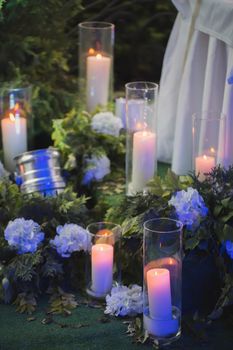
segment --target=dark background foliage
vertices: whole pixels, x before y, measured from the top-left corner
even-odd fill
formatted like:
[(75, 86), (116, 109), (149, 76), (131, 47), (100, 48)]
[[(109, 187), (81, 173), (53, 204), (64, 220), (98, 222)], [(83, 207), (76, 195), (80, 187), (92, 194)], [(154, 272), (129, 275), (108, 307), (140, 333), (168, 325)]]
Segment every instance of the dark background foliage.
[(62, 118), (78, 101), (78, 24), (82, 21), (106, 21), (113, 22), (116, 26), (115, 63), (115, 89), (123, 92), (126, 81), (141, 80), (159, 81), (163, 57), (168, 37), (176, 15), (175, 9), (170, 0), (39, 0), (8, 0), (3, 3), (1, 12), (0, 29), (0, 79), (3, 86), (9, 85), (14, 86), (29, 83), (33, 86), (33, 112), (34, 148), (45, 147), (51, 144), (51, 135), (52, 118)]

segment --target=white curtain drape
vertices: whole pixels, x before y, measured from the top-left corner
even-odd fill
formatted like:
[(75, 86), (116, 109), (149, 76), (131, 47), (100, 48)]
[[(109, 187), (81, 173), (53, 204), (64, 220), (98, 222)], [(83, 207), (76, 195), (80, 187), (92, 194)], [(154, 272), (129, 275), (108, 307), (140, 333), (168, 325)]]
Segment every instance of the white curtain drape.
[(233, 65), (233, 0), (173, 0), (179, 12), (169, 39), (164, 59), (160, 87), (158, 110), (158, 156), (159, 160), (172, 163), (172, 170), (178, 174), (185, 174), (192, 170), (192, 115), (195, 113), (199, 114), (203, 111), (213, 111), (220, 115), (225, 113), (227, 120), (227, 134), (226, 161), (224, 165), (228, 166), (233, 163), (233, 85), (229, 84), (228, 79), (231, 73)]

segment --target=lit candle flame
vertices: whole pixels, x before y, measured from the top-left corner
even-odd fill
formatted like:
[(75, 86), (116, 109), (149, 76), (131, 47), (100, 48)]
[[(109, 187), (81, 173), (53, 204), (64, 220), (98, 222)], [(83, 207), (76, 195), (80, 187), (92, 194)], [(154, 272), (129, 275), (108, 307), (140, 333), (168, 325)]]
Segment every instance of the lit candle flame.
[(210, 150), (210, 152), (214, 154), (215, 152), (215, 151), (214, 147), (211, 147)]
[(19, 109), (19, 105), (20, 104), (16, 103), (14, 109), (16, 111), (20, 110)]
[(102, 59), (102, 55), (101, 54), (97, 54), (96, 57), (98, 59)]
[(94, 55), (95, 51), (93, 48), (90, 48), (88, 52), (89, 55)]
[(15, 117), (13, 113), (9, 113), (9, 117), (12, 122), (16, 121), (15, 120)]
[(205, 155), (203, 155), (203, 159), (205, 159), (206, 161), (207, 157), (206, 155)]

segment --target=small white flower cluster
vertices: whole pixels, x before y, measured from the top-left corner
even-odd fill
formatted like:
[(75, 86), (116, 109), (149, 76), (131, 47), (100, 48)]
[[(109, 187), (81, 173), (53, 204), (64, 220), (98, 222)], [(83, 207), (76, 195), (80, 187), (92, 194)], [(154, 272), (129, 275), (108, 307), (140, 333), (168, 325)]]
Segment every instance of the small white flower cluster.
[(110, 162), (109, 158), (105, 155), (103, 155), (99, 157), (93, 155), (91, 158), (86, 158), (85, 161), (86, 172), (85, 173), (82, 182), (84, 185), (88, 185), (90, 182), (95, 181), (101, 181), (104, 177), (105, 176), (110, 173)]
[(105, 314), (108, 314), (118, 316), (133, 316), (137, 314), (142, 313), (143, 309), (143, 300), (142, 287), (137, 285), (133, 285), (130, 287), (122, 286), (112, 287), (111, 294), (106, 296), (106, 305)]
[(81, 226), (74, 224), (66, 224), (63, 226), (58, 226), (56, 230), (57, 234), (53, 240), (50, 240), (50, 244), (54, 247), (61, 256), (66, 258), (71, 256), (71, 253), (77, 251), (89, 251), (91, 247), (91, 237), (88, 231), (81, 227)]
[(13, 247), (17, 250), (19, 254), (29, 253), (34, 253), (37, 249), (40, 243), (44, 238), (44, 234), (41, 230), (39, 224), (38, 224), (32, 220), (26, 220), (23, 218), (18, 218), (13, 221), (9, 222), (4, 232), (5, 238), (8, 242), (9, 245)]
[(176, 210), (177, 215), (180, 221), (190, 229), (197, 227), (200, 223), (200, 219), (205, 217), (208, 213), (208, 209), (205, 205), (203, 198), (199, 194), (197, 190), (190, 187), (185, 190), (179, 191), (169, 200), (168, 204), (174, 206)]
[(113, 113), (109, 112), (102, 112), (94, 115), (91, 123), (92, 129), (98, 133), (101, 133), (118, 137), (121, 129), (123, 128), (123, 125), (121, 119), (113, 115)]

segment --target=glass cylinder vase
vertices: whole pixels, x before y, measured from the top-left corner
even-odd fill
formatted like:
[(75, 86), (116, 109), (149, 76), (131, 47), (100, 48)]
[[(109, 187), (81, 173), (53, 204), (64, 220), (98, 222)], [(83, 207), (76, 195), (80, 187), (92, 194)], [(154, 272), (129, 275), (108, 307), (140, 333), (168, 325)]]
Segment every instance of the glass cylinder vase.
[(1, 93), (1, 121), (2, 141), (4, 157), (4, 163), (5, 167), (8, 171), (13, 172), (16, 166), (14, 158), (18, 155), (26, 151), (28, 147), (28, 134), (27, 129), (28, 127), (29, 117), (31, 113), (31, 87), (26, 87), (24, 88), (15, 88), (3, 90)]
[(156, 113), (158, 89), (158, 85), (151, 82), (134, 82), (126, 84), (126, 127), (127, 131), (126, 146), (126, 195), (134, 195), (138, 192), (147, 192), (147, 182), (152, 179), (156, 173), (157, 169), (156, 135)]
[(150, 336), (156, 339), (160, 345), (166, 345), (179, 338), (181, 331), (181, 301), (182, 261), (181, 257), (182, 247), (182, 223), (175, 220), (164, 218), (147, 220), (144, 224), (143, 255), (144, 272), (143, 285), (143, 315), (144, 329), (148, 332)]
[(86, 262), (86, 283), (87, 287), (86, 290), (89, 295), (95, 298), (105, 298), (106, 295), (111, 292), (112, 287), (120, 283), (121, 281), (120, 255), (121, 237), (121, 227), (117, 224), (106, 222), (96, 222), (87, 226), (87, 231), (91, 234), (92, 242), (90, 251), (87, 255)]
[(79, 24), (79, 92), (83, 102), (88, 112), (93, 112), (98, 106), (106, 108), (112, 98), (113, 72), (113, 59), (114, 37), (114, 25), (106, 22), (84, 22)]
[(193, 115), (193, 127), (192, 131), (193, 137), (193, 168), (200, 181), (204, 181), (207, 174), (211, 172), (212, 169), (218, 165), (224, 166), (225, 162), (225, 149), (226, 139), (225, 120), (225, 116), (216, 114), (212, 112), (204, 112), (200, 115), (196, 114)]

